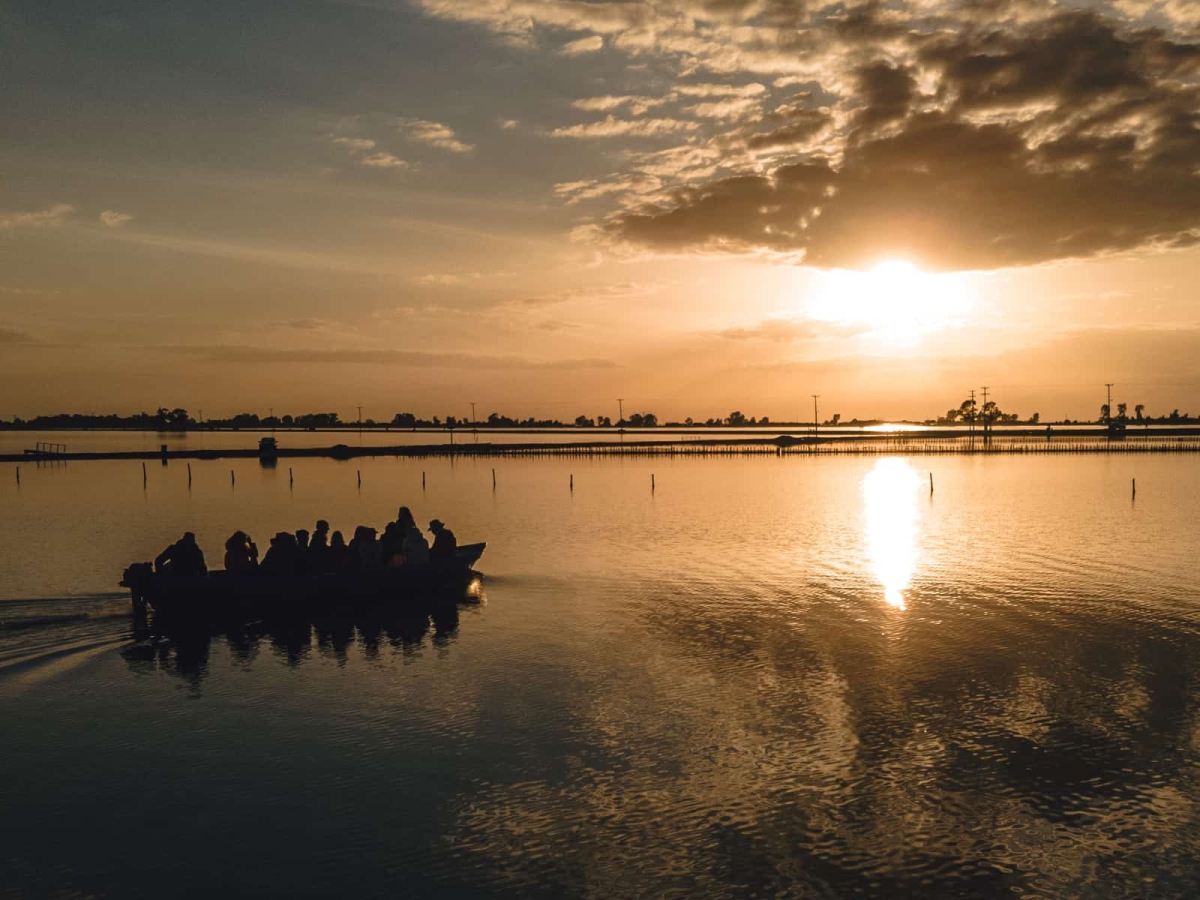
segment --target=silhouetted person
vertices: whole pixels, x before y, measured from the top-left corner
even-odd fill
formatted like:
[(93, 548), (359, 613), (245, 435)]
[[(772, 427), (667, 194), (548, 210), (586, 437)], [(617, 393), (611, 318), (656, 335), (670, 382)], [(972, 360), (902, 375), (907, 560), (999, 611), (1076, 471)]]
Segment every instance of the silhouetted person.
[(329, 554), (328, 541), (329, 525), (326, 520), (318, 520), (309, 546), (308, 559), (310, 573), (319, 574), (329, 571)]
[(345, 573), (349, 568), (349, 552), (341, 530), (332, 532), (328, 553), (327, 570), (336, 573)]
[(364, 572), (375, 571), (382, 568), (381, 548), (376, 539), (376, 532), (374, 528), (360, 525), (356, 527), (355, 533), (348, 547), (352, 568), (357, 571)]
[(159, 574), (178, 576), (202, 576), (207, 574), (207, 569), (202, 551), (196, 543), (194, 533), (186, 532), (181, 539), (168, 547), (154, 560), (155, 571)]
[(435, 519), (429, 523), (429, 529), (434, 536), (434, 541), (430, 549), (430, 559), (434, 561), (453, 558), (457, 549), (456, 535), (439, 520)]
[(401, 529), (401, 535), (407, 535), (409, 529), (417, 527), (415, 519), (410, 509), (406, 506), (401, 506), (398, 511), (398, 517), (396, 523)]
[(309, 532), (305, 529), (300, 529), (295, 532), (297, 547), (297, 574), (307, 574), (309, 570)]
[(294, 533), (280, 532), (271, 539), (269, 547), (258, 570), (265, 575), (290, 575), (296, 573), (298, 565), (298, 547)]
[(388, 523), (380, 540), (381, 558), (385, 568), (393, 568), (404, 564), (403, 548), (404, 532), (396, 521)]
[(429, 545), (420, 529), (414, 526), (408, 530), (402, 545), (402, 552), (405, 558), (405, 565), (416, 565), (429, 563), (430, 557), (430, 549)]
[(225, 542), (224, 567), (227, 573), (237, 575), (251, 574), (256, 570), (258, 563), (258, 550), (254, 543), (245, 532), (238, 530)]

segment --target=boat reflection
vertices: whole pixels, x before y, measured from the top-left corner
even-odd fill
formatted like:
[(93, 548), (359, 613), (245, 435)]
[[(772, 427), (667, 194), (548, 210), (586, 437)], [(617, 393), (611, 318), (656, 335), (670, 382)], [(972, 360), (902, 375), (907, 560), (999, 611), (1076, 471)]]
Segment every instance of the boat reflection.
[(185, 618), (134, 614), (133, 642), (121, 651), (128, 668), (136, 674), (168, 673), (184, 680), (198, 692), (209, 672), (209, 659), (214, 641), (224, 641), (233, 660), (242, 665), (252, 665), (264, 648), (293, 668), (317, 656), (331, 658), (340, 666), (349, 662), (351, 649), (357, 647), (365, 660), (379, 660), (386, 650), (407, 654), (417, 651), (431, 635), (434, 646), (447, 646), (457, 634), (461, 606), (486, 603), (480, 580), (474, 580), (463, 590), (434, 592), (426, 596), (407, 598), (403, 605), (350, 605), (319, 612), (301, 610), (250, 619), (226, 616), (208, 619), (192, 615)]
[(864, 479), (862, 488), (865, 502), (866, 541), (874, 576), (883, 585), (885, 602), (899, 609), (906, 609), (904, 591), (909, 585), (917, 564), (918, 491), (923, 483), (919, 474), (903, 459), (885, 458), (879, 460)]

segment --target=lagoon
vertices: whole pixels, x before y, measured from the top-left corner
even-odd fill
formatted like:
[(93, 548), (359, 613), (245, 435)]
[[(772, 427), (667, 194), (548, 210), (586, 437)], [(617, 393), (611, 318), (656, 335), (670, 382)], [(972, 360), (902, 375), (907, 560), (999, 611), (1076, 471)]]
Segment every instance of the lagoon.
[[(1189, 456), (893, 457), (297, 460), (270, 470), (251, 460), (194, 463), (159, 466), (120, 461), (28, 466), (0, 486), (0, 768), (7, 780), (0, 820), (0, 865), (14, 897), (266, 894), (386, 896), (1182, 896), (1198, 891), (1200, 721), (1193, 693), (1200, 673), (1200, 600), (1195, 560), (1200, 475)], [(332, 622), (298, 635), (215, 636), (203, 650), (135, 639), (117, 581), (126, 563), (147, 559), (190, 528), (215, 564), (224, 537), (243, 527), (265, 548), (268, 534), (325, 519), (348, 535), (359, 522), (381, 526), (401, 503), (445, 520), (463, 541), (488, 540), (482, 598), (453, 617), (376, 632)]]

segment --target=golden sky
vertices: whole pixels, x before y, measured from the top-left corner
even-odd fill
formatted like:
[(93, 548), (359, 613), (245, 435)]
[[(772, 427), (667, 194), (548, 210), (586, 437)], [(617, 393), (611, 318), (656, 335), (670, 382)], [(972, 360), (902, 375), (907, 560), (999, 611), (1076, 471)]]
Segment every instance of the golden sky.
[(1129, 405), (1199, 412), (1200, 313), (1200, 5), (1188, 0), (823, 2), (819, 0), (404, 0), (176, 3), (45, 1), (0, 7), (0, 378), (4, 417), (63, 411), (125, 412), (176, 404), (214, 416), (242, 412), (330, 410), (385, 419), (404, 409), (426, 416), (469, 415), (469, 404), (518, 416), (616, 415), (615, 398), (665, 419), (729, 414), (804, 418), (811, 392), (842, 416), (932, 418), (986, 383), (1003, 409), (1050, 418), (1096, 416), (1106, 380)]

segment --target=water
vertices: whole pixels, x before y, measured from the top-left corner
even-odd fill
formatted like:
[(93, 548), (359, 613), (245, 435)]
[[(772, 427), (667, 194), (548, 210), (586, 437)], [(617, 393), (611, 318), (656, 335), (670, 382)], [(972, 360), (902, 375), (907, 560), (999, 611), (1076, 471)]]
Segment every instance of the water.
[[(1200, 474), (1187, 456), (1024, 458), (983, 457), (527, 460), (295, 460), (293, 476), (246, 461), (194, 463), (190, 493), (183, 465), (151, 466), (145, 491), (139, 463), (100, 462), (34, 469), (0, 486), (0, 720), (2, 897), (260, 894), (306, 896), (889, 896), (1180, 897), (1200, 890), (1198, 805), (1200, 621), (1192, 514), (1200, 497)], [(401, 502), (448, 522), (462, 541), (488, 540), (483, 598), (448, 617), (376, 623), (325, 621), (291, 633), (238, 632), (183, 642), (134, 639), (116, 583), (126, 562), (148, 558), (188, 528), (211, 557), (235, 526), (257, 537), (329, 518), (334, 528), (387, 521)]]

